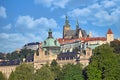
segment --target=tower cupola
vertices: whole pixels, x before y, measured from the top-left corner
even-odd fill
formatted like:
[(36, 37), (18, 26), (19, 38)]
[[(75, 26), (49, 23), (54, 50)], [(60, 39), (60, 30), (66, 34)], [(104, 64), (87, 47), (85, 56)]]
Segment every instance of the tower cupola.
[(48, 34), (48, 38), (53, 38), (52, 35), (52, 31), (53, 30), (49, 29)]

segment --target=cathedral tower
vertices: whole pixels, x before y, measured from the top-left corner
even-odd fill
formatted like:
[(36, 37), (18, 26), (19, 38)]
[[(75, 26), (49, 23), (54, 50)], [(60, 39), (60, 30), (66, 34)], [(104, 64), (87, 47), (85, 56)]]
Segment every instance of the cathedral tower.
[(114, 41), (114, 35), (112, 31), (110, 30), (112, 29), (109, 29), (106, 36), (108, 44), (109, 43), (112, 41)]
[(64, 39), (67, 31), (71, 30), (70, 27), (69, 21), (67, 16), (66, 15), (65, 25), (64, 23), (63, 30), (63, 37)]

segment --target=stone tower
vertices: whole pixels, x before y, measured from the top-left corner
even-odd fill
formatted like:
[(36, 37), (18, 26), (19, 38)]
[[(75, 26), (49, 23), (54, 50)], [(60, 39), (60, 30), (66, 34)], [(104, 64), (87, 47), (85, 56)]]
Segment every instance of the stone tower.
[(67, 16), (66, 15), (65, 25), (64, 23), (63, 30), (63, 37), (64, 39), (67, 31), (71, 30), (70, 27), (69, 21)]
[(114, 35), (111, 29), (109, 29), (106, 36), (108, 44), (109, 43), (112, 41), (114, 41)]

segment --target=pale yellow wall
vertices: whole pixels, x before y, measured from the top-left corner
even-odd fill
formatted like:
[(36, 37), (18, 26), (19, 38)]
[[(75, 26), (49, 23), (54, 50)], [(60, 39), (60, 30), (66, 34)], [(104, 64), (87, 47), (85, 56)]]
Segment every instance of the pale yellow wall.
[(16, 71), (15, 70), (17, 66), (0, 66), (0, 70), (6, 77), (8, 79), (12, 71)]
[(110, 43), (112, 41), (114, 41), (114, 34), (107, 34), (107, 42)]

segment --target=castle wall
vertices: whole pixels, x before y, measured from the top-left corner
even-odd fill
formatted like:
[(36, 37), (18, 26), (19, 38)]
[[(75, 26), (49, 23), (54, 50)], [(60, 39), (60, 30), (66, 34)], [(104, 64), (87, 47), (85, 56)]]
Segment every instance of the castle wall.
[(14, 66), (15, 65), (11, 66), (0, 66), (0, 70), (6, 77), (8, 79), (12, 71), (16, 71), (15, 70), (18, 65)]

